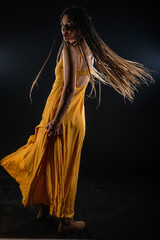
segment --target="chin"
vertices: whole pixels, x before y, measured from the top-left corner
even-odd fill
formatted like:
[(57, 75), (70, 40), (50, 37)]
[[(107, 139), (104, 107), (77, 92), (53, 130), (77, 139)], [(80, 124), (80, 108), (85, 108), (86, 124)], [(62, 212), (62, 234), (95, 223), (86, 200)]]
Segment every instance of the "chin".
[(75, 41), (75, 39), (73, 39), (67, 36), (68, 37), (64, 37), (64, 40), (67, 41)]

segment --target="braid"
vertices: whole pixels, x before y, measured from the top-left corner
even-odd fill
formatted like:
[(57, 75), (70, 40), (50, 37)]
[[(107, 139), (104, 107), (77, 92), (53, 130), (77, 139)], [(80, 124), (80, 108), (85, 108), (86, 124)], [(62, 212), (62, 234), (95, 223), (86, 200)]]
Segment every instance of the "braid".
[[(77, 7), (73, 6), (64, 10), (60, 17), (60, 21), (65, 14), (69, 17), (73, 25), (76, 38), (78, 42), (78, 46), (89, 73), (89, 81), (92, 86), (89, 98), (94, 90), (95, 95), (96, 97), (96, 92), (95, 83), (99, 82), (98, 83), (99, 87), (99, 105), (101, 98), (101, 83), (108, 85), (112, 87), (120, 94), (125, 98), (129, 99), (131, 102), (134, 100), (135, 92), (138, 86), (142, 84), (148, 84), (154, 82), (154, 80), (150, 73), (151, 71), (138, 62), (134, 62), (123, 58), (118, 55), (108, 47), (100, 37), (94, 28), (91, 19), (88, 15), (85, 9), (81, 7)], [(91, 72), (90, 70), (87, 59), (83, 50), (81, 44), (78, 34), (79, 29), (80, 30), (84, 39), (91, 51), (93, 55), (94, 61), (94, 65)], [(57, 64), (59, 60), (64, 46), (64, 39), (60, 46), (57, 56)], [(50, 52), (48, 57), (32, 86), (31, 91), (43, 69), (50, 56), (51, 52)]]

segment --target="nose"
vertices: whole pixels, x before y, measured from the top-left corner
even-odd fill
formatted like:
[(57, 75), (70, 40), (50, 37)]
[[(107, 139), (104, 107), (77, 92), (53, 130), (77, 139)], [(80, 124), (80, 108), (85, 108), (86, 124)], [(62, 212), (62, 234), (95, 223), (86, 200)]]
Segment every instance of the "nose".
[(66, 32), (66, 28), (63, 24), (62, 26), (62, 32), (65, 33)]

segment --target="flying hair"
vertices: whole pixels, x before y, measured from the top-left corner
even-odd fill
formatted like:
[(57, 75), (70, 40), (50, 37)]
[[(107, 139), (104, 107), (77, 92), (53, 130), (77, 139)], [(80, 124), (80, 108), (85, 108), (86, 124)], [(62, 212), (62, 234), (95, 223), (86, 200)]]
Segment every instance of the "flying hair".
[[(91, 19), (83, 7), (78, 7), (74, 6), (65, 9), (62, 13), (60, 17), (60, 22), (65, 14), (70, 18), (73, 25), (74, 30), (76, 38), (78, 43), (78, 47), (82, 55), (87, 68), (89, 73), (89, 81), (91, 84), (92, 88), (89, 96), (91, 96), (94, 90), (94, 96), (96, 96), (96, 92), (95, 83), (98, 83), (99, 87), (99, 106), (101, 99), (101, 83), (108, 85), (112, 87), (120, 94), (126, 99), (126, 98), (131, 102), (133, 102), (135, 95), (135, 91), (139, 91), (136, 89), (142, 84), (147, 84), (155, 82), (151, 74), (152, 70), (147, 69), (143, 64), (133, 61), (128, 60), (121, 57), (108, 47), (105, 43), (100, 37), (94, 28)], [(84, 39), (91, 51), (93, 55), (94, 61), (94, 67), (90, 70), (87, 59), (83, 50), (81, 46), (81, 42), (78, 33), (79, 29), (80, 30)], [(31, 97), (31, 93), (44, 67), (50, 56), (53, 46), (52, 47), (49, 54), (46, 60), (36, 78), (32, 85), (30, 93), (30, 99)], [(62, 40), (57, 56), (57, 64), (59, 60), (65, 43), (66, 41)]]

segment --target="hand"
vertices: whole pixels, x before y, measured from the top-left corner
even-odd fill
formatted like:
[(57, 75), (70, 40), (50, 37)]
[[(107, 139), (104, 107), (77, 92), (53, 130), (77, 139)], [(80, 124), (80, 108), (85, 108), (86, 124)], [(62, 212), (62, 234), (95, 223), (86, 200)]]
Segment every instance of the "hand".
[(55, 135), (60, 135), (60, 123), (55, 121), (50, 121), (47, 125), (46, 127), (47, 131), (48, 137), (57, 136)]

